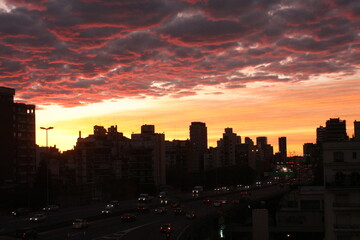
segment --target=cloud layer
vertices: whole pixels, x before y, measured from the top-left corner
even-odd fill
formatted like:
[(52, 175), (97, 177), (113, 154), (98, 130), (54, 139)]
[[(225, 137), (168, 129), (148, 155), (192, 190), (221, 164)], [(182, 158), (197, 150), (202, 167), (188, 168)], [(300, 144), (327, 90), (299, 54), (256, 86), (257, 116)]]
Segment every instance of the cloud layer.
[(26, 0), (6, 0), (0, 11), (0, 85), (16, 88), (18, 97), (27, 102), (38, 104), (55, 104), (68, 107), (114, 99), (133, 97), (139, 98), (168, 96), (174, 98), (196, 95), (198, 90), (208, 86), (218, 87), (217, 95), (225, 89), (242, 89), (252, 82), (290, 82), (305, 81), (322, 74), (354, 75), (360, 64), (360, 1), (338, 0), (138, 0)]

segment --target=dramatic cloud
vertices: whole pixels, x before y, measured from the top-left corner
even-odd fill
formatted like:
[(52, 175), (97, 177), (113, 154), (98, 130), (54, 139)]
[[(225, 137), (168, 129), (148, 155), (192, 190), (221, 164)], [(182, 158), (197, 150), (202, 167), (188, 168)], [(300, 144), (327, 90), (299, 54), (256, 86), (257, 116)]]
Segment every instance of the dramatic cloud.
[(305, 81), (322, 74), (334, 74), (350, 76), (355, 73), (360, 61), (359, 49), (360, 1), (338, 0), (194, 0), (111, 0), (106, 1), (92, 0), (6, 0), (0, 7), (0, 73), (1, 85), (16, 88), (18, 98), (37, 104), (55, 104), (69, 107), (108, 100), (129, 97), (134, 98), (161, 97), (166, 96), (177, 98), (196, 95), (198, 90), (213, 87), (206, 95), (221, 94), (223, 89), (232, 89), (241, 92), (249, 83), (258, 82), (281, 83)]

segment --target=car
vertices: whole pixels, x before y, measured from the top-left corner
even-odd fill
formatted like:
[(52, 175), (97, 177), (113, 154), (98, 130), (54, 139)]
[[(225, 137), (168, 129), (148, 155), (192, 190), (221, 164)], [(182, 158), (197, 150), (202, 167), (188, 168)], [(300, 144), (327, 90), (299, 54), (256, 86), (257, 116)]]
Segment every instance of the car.
[(160, 192), (158, 196), (159, 199), (166, 198), (167, 194), (166, 192)]
[(89, 227), (89, 224), (87, 220), (83, 219), (75, 219), (72, 224), (72, 228), (77, 229), (81, 229)]
[(206, 204), (210, 204), (212, 202), (211, 199), (203, 199), (203, 203)]
[(155, 208), (154, 211), (156, 214), (163, 214), (167, 213), (167, 209), (163, 207), (157, 207), (159, 208)]
[(136, 220), (136, 215), (135, 215), (131, 213), (126, 213), (121, 216), (121, 221), (124, 222), (131, 222)]
[(146, 213), (150, 211), (149, 207), (147, 206), (138, 206), (137, 209), (138, 212), (141, 213)]
[(216, 207), (220, 207), (222, 203), (221, 204), (221, 200), (216, 200), (213, 202), (213, 206)]
[(114, 200), (110, 201), (107, 205), (107, 207), (118, 208), (120, 206), (120, 202), (117, 200)]
[(194, 219), (196, 216), (196, 211), (194, 210), (188, 210), (185, 215), (187, 219)]
[(43, 211), (52, 212), (50, 211), (55, 211), (59, 210), (59, 206), (57, 205), (47, 205), (47, 206), (43, 208)]
[(175, 215), (179, 215), (183, 214), (183, 209), (179, 207), (174, 209), (173, 208), (173, 212)]
[(166, 223), (162, 225), (161, 224), (160, 229), (161, 233), (171, 233), (172, 231), (172, 227), (170, 223)]
[(228, 202), (228, 200), (226, 199), (221, 199), (220, 202), (221, 200), (221, 204), (227, 204)]
[(113, 212), (113, 208), (115, 207), (106, 206), (104, 210), (101, 211), (102, 214), (112, 214)]
[(19, 228), (18, 230), (17, 228), (13, 234), (14, 237), (17, 238), (28, 240), (32, 240), (37, 238), (37, 231), (35, 229), (31, 228)]
[(161, 198), (160, 200), (160, 204), (162, 205), (166, 205), (170, 202), (168, 198), (167, 200), (166, 196), (165, 198)]
[(35, 214), (31, 217), (29, 218), (30, 222), (32, 222), (36, 223), (44, 221), (47, 217), (45, 214), (41, 213), (36, 213), (38, 214)]
[(29, 214), (30, 210), (29, 212), (29, 209), (25, 208), (17, 208), (16, 210), (12, 211), (11, 215), (12, 213), (12, 215), (17, 217), (21, 216), (25, 216)]
[(180, 206), (180, 202), (177, 200), (171, 200), (170, 202), (170, 206), (173, 208), (179, 207)]

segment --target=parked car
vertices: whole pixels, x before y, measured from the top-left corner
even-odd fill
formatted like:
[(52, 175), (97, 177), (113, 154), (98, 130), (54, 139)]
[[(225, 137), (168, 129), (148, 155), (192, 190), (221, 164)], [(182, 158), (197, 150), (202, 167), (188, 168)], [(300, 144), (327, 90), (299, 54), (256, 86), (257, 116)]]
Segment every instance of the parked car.
[(77, 229), (81, 229), (89, 227), (89, 224), (87, 220), (83, 219), (75, 219), (73, 223), (72, 224), (72, 228)]
[(30, 222), (32, 222), (36, 223), (44, 221), (47, 217), (48, 216), (42, 213), (38, 213), (36, 214), (35, 214), (31, 217), (29, 218)]
[(16, 239), (17, 238), (28, 240), (33, 240), (37, 238), (37, 231), (32, 228), (20, 228), (16, 230), (13, 235)]
[(135, 215), (131, 213), (126, 213), (121, 216), (121, 221), (124, 222), (131, 222), (136, 220), (136, 215)]

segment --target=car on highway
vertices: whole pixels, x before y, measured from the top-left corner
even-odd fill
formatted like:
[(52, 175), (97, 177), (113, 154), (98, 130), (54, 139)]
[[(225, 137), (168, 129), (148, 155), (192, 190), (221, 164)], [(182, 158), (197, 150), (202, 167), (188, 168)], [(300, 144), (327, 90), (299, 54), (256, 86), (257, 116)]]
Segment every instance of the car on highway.
[(120, 202), (117, 200), (114, 200), (110, 201), (107, 205), (107, 207), (118, 208), (120, 206)]
[(165, 205), (167, 205), (169, 201), (167, 198), (161, 198), (160, 200), (160, 204)]
[(12, 211), (11, 215), (12, 213), (12, 215), (17, 217), (20, 216), (25, 216), (29, 214), (30, 210), (26, 208), (17, 208), (16, 210)]
[(216, 200), (213, 202), (213, 206), (216, 207), (220, 207), (222, 204), (221, 200)]
[(137, 207), (137, 212), (142, 213), (146, 213), (150, 212), (150, 208), (148, 206), (144, 205), (141, 205)]
[(81, 229), (89, 227), (89, 224), (87, 220), (83, 219), (75, 219), (72, 224), (72, 228), (77, 229)]
[(166, 224), (162, 224), (160, 227), (160, 232), (163, 233), (171, 233), (172, 231), (172, 227), (170, 223), (164, 223)]
[(32, 228), (19, 228), (18, 230), (17, 228), (13, 234), (14, 237), (19, 239), (32, 240), (36, 239), (38, 234), (36, 230)]
[(196, 218), (196, 211), (194, 210), (188, 210), (185, 215), (187, 219), (192, 219)]
[(55, 211), (59, 210), (59, 205), (48, 205), (42, 208), (44, 209), (41, 210), (48, 212)]
[(170, 201), (170, 206), (173, 208), (179, 207), (180, 206), (180, 202), (178, 200), (174, 199)]
[(212, 200), (210, 199), (203, 199), (203, 203), (206, 204), (211, 204)]
[(163, 214), (167, 213), (167, 209), (163, 207), (157, 207), (159, 208), (155, 208), (154, 211), (156, 214)]
[(114, 207), (106, 206), (105, 209), (104, 209), (100, 212), (103, 214), (112, 214), (113, 212)]
[(35, 214), (31, 217), (29, 218), (30, 222), (36, 223), (41, 222), (43, 222), (46, 218), (47, 220), (47, 215), (42, 213), (39, 213)]
[(182, 215), (183, 213), (183, 209), (179, 207), (174, 209), (173, 210), (174, 215)]
[(131, 213), (126, 213), (121, 216), (121, 221), (124, 222), (132, 222), (136, 220), (136, 215), (135, 215)]

